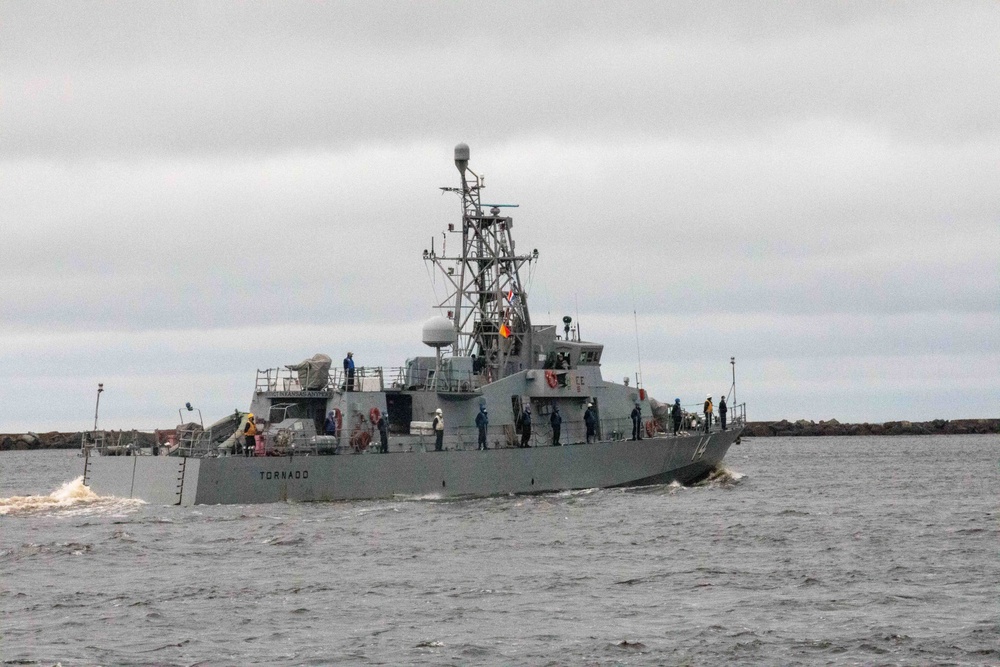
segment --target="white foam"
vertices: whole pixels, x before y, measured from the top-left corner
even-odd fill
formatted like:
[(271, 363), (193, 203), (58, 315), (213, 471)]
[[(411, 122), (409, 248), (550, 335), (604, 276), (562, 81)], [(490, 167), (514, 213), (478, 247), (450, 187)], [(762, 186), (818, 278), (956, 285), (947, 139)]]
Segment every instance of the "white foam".
[(0, 516), (43, 512), (55, 510), (76, 513), (75, 510), (85, 509), (89, 510), (101, 501), (114, 501), (115, 509), (123, 509), (120, 504), (137, 505), (144, 503), (137, 500), (126, 500), (110, 497), (102, 497), (97, 495), (88, 487), (83, 484), (83, 477), (81, 476), (74, 480), (63, 484), (60, 488), (48, 495), (14, 496), (0, 499)]

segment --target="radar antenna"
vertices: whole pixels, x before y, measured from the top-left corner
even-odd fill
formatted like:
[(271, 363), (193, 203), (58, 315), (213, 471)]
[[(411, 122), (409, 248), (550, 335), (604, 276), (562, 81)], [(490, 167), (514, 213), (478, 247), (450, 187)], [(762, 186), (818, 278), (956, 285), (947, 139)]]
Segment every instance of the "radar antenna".
[[(461, 188), (441, 187), (443, 191), (461, 195), (463, 210), (461, 230), (449, 223), (448, 232), (462, 235), (461, 253), (455, 256), (437, 255), (433, 250), (424, 252), (424, 259), (433, 263), (441, 271), (451, 288), (449, 294), (436, 307), (447, 312), (455, 327), (456, 339), (452, 353), (456, 356), (476, 355), (481, 360), (482, 370), (493, 381), (531, 366), (531, 325), (527, 302), (520, 276), (520, 267), (539, 258), (537, 249), (526, 255), (516, 255), (512, 233), (512, 218), (500, 215), (501, 208), (517, 207), (511, 204), (481, 204), (480, 192), (483, 188), (483, 178), (468, 167), (470, 151), (465, 143), (455, 147), (455, 163), (461, 176)], [(484, 205), (490, 208), (488, 213), (483, 212)]]

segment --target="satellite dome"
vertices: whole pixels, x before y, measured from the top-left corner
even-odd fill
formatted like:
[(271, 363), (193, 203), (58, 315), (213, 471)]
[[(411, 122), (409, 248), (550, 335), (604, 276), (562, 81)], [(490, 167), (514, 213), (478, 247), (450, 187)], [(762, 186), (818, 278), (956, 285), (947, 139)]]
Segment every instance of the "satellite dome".
[(441, 316), (435, 316), (425, 322), (422, 328), (422, 340), (424, 344), (436, 348), (446, 347), (453, 344), (456, 338), (454, 324), (451, 319)]

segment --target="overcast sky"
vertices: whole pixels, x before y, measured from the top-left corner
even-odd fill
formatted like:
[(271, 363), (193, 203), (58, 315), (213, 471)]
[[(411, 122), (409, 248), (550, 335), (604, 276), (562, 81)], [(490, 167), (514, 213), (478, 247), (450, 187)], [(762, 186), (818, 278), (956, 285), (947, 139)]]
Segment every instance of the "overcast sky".
[(605, 378), (641, 377), (654, 398), (691, 404), (730, 391), (734, 355), (737, 395), (753, 419), (917, 420), (997, 416), (1000, 378), (1000, 5), (994, 2), (749, 3), (673, 2), (268, 2), (0, 2), (0, 433), (92, 428), (97, 384), (102, 381), (101, 428), (172, 428), (185, 401), (201, 409), (207, 423), (250, 403), (256, 369), (295, 363), (320, 351), (339, 361), (350, 348), (361, 365), (401, 366), (406, 358), (426, 354), (419, 331), (444, 289), (420, 259), (424, 247), (460, 214), (458, 199), (437, 189), (459, 184), (451, 153), (459, 141), (471, 145), (473, 170), (487, 175), (485, 201), (514, 203), (518, 247), (541, 253), (528, 285), (534, 322), (555, 324), (567, 313), (579, 321), (584, 338), (603, 342)]

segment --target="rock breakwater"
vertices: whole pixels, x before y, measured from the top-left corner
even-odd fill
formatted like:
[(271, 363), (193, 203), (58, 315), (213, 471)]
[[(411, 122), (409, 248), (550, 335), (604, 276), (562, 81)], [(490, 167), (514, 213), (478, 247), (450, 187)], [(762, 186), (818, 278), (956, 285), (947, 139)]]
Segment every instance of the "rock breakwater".
[(840, 423), (835, 419), (817, 422), (803, 419), (792, 422), (785, 420), (770, 422), (748, 422), (744, 437), (803, 436), (853, 436), (978, 434), (1000, 433), (1000, 419), (933, 420), (924, 422), (894, 421), (879, 423)]

